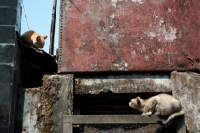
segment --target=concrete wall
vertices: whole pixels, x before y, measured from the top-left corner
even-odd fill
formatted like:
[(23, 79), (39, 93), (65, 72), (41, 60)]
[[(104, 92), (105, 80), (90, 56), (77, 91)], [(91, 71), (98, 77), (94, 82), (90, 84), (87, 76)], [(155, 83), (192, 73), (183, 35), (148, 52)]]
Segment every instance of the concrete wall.
[(63, 115), (65, 114), (69, 115), (73, 113), (73, 96), (72, 92), (73, 88), (73, 75), (46, 75), (43, 79), (43, 86), (36, 88), (26, 88), (24, 93), (24, 95), (22, 90), (18, 101), (18, 112), (17, 117), (18, 125), (16, 131), (18, 133), (38, 133), (40, 132), (45, 133), (49, 133), (52, 131), (56, 133), (62, 133), (63, 126), (62, 125)]
[[(199, 112), (200, 108), (199, 102), (200, 94), (200, 75), (196, 73), (178, 72), (171, 72), (171, 75), (167, 75), (159, 74), (161, 75), (136, 74), (124, 75), (116, 76), (118, 75), (102, 76), (79, 76), (79, 77), (71, 75), (53, 75), (45, 76), (43, 80), (43, 86), (38, 88), (34, 88), (26, 89), (25, 95), (23, 119), (23, 128), (30, 133), (34, 133), (37, 131), (42, 130), (46, 132), (62, 132), (62, 121), (63, 115), (72, 115), (74, 110), (73, 105), (73, 101), (77, 94), (80, 95), (84, 94), (93, 95), (97, 95), (111, 91), (115, 94), (119, 94), (127, 93), (140, 95), (138, 94), (145, 92), (146, 87), (146, 92), (153, 93), (161, 93), (159, 92), (171, 93), (180, 100), (186, 113), (185, 114), (185, 123), (189, 133), (196, 133), (200, 132), (200, 116)], [(141, 128), (145, 132), (149, 131), (149, 129)], [(74, 94), (72, 93), (74, 90)]]
[(180, 100), (185, 111), (185, 122), (189, 133), (199, 133), (200, 131), (200, 74), (195, 73), (191, 72), (182, 72), (184, 73), (173, 72), (171, 77), (172, 83), (173, 95)]
[(19, 60), (17, 53), (19, 53), (16, 41), (16, 31), (19, 31), (20, 27), (20, 16), (21, 12), (20, 5), (20, 0), (0, 0), (0, 54), (1, 52), (0, 59), (0, 111), (0, 132), (3, 133), (14, 132), (15, 103), (16, 99), (16, 91), (18, 84), (18, 77), (17, 79), (19, 64)]

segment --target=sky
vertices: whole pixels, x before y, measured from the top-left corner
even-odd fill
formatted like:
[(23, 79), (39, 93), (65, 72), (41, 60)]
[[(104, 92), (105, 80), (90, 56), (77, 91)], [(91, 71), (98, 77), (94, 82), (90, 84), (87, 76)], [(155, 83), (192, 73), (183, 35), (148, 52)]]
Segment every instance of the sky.
[[(45, 52), (49, 53), (50, 38), (50, 34), (51, 24), (52, 14), (53, 4), (54, 0), (22, 0), (23, 6), (24, 4), (24, 10), (22, 6), (21, 28), (21, 34), (29, 30), (33, 30), (39, 34), (48, 36), (45, 42), (45, 45), (43, 49)], [(57, 0), (56, 20), (55, 36), (54, 43), (54, 55), (55, 53), (55, 52), (58, 47), (58, 43), (59, 27), (59, 16), (60, 0)], [(28, 21), (29, 28), (28, 29), (27, 23)], [(26, 23), (26, 19), (27, 18), (27, 21)], [(25, 16), (26, 14), (26, 18), (25, 18)], [(25, 8), (25, 13), (24, 11)]]

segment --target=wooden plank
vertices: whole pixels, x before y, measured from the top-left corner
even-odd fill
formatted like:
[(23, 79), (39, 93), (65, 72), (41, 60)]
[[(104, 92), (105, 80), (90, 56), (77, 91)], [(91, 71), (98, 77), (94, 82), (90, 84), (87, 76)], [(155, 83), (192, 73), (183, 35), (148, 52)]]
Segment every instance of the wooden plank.
[(156, 124), (157, 122), (163, 120), (157, 116), (152, 116), (134, 115), (75, 115), (71, 116), (67, 115), (64, 115), (63, 120), (64, 123), (81, 124)]

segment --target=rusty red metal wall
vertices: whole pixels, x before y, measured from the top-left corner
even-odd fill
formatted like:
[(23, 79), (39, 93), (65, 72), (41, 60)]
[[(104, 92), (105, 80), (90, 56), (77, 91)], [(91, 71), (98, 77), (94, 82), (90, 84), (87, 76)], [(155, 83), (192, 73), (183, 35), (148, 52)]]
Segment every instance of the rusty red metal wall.
[(200, 19), (200, 0), (61, 0), (60, 33), (60, 44), (59, 73), (71, 72), (116, 71), (161, 71), (184, 70), (200, 70)]

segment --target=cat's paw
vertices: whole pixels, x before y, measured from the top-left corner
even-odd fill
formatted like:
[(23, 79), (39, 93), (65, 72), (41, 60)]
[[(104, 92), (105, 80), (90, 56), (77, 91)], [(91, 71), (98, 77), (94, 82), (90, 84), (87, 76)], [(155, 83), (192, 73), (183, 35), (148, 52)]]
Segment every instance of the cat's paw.
[(152, 115), (152, 112), (150, 111), (145, 114), (147, 115)]
[(150, 110), (149, 112), (143, 113), (141, 114), (144, 115), (149, 115), (147, 116), (152, 115), (152, 113)]
[(146, 115), (146, 113), (142, 113), (142, 115)]

